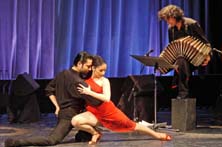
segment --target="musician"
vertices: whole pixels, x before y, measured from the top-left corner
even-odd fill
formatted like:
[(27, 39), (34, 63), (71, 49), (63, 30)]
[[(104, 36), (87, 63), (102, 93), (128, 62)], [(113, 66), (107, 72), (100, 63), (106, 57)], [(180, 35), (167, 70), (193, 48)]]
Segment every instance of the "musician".
[[(169, 26), (168, 28), (169, 42), (173, 41), (174, 40), (188, 36), (192, 36), (196, 38), (210, 46), (210, 44), (205, 35), (199, 23), (195, 20), (191, 18), (184, 17), (184, 13), (182, 9), (179, 7), (175, 5), (168, 5), (164, 7), (158, 12), (158, 16), (160, 20), (165, 20)], [(189, 85), (188, 87), (189, 80), (193, 70), (195, 69), (193, 65), (188, 62), (185, 58), (180, 56), (181, 57), (177, 57), (175, 64), (179, 67), (175, 70), (172, 85), (173, 83), (172, 88), (178, 88), (178, 94), (177, 98), (180, 99), (189, 97)], [(201, 66), (207, 66), (210, 60), (210, 55), (208, 55), (204, 61)]]

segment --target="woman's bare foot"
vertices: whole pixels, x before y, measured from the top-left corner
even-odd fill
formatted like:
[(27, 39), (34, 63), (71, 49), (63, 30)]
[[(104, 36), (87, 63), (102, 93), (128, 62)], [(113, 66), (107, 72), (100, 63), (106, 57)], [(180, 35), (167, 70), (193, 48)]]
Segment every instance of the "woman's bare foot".
[(100, 132), (97, 132), (97, 133), (93, 135), (91, 141), (89, 141), (89, 144), (92, 145), (97, 143), (100, 139), (102, 135)]
[(172, 140), (172, 136), (169, 135), (165, 133), (159, 133), (159, 139), (163, 141), (171, 141)]

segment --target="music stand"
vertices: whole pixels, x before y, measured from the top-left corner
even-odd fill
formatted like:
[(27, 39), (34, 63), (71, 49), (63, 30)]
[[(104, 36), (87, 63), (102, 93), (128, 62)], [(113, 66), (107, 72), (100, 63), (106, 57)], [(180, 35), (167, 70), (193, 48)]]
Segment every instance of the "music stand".
[(133, 55), (129, 55), (136, 59), (142, 63), (147, 66), (151, 66), (154, 67), (154, 127), (156, 126), (157, 122), (157, 84), (156, 75), (156, 71), (159, 67), (166, 68), (174, 68), (178, 67), (176, 65), (172, 65), (164, 60), (162, 57), (157, 57), (145, 56)]

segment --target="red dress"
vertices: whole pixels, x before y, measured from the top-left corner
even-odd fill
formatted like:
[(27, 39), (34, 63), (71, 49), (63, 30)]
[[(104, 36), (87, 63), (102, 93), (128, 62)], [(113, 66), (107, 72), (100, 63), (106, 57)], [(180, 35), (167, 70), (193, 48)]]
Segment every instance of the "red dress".
[[(94, 114), (100, 123), (105, 127), (113, 131), (118, 132), (129, 132), (134, 130), (136, 125), (136, 123), (128, 118), (125, 114), (114, 105), (112, 101), (108, 101), (110, 102), (103, 102), (101, 105), (97, 106), (92, 106), (88, 104), (86, 108), (87, 110)], [(103, 91), (102, 87), (97, 84), (92, 78), (89, 78), (89, 79), (85, 81), (88, 83), (93, 91), (98, 93), (102, 93)]]

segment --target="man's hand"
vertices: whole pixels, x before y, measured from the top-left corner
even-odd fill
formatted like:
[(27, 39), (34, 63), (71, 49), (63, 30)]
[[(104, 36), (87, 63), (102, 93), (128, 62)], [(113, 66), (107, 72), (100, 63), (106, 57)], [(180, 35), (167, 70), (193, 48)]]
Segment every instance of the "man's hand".
[(91, 91), (91, 90), (90, 86), (86, 87), (81, 84), (79, 84), (79, 86), (77, 88), (80, 93), (83, 94), (89, 95)]
[(56, 109), (54, 113), (57, 117), (60, 109), (60, 108), (55, 95), (50, 95), (49, 97), (51, 101), (55, 107)]
[(56, 109), (54, 113), (56, 116), (57, 118), (60, 110), (60, 108), (59, 107), (56, 107)]
[(203, 62), (201, 66), (207, 66), (209, 62), (211, 59), (210, 55), (207, 55), (207, 56)]

